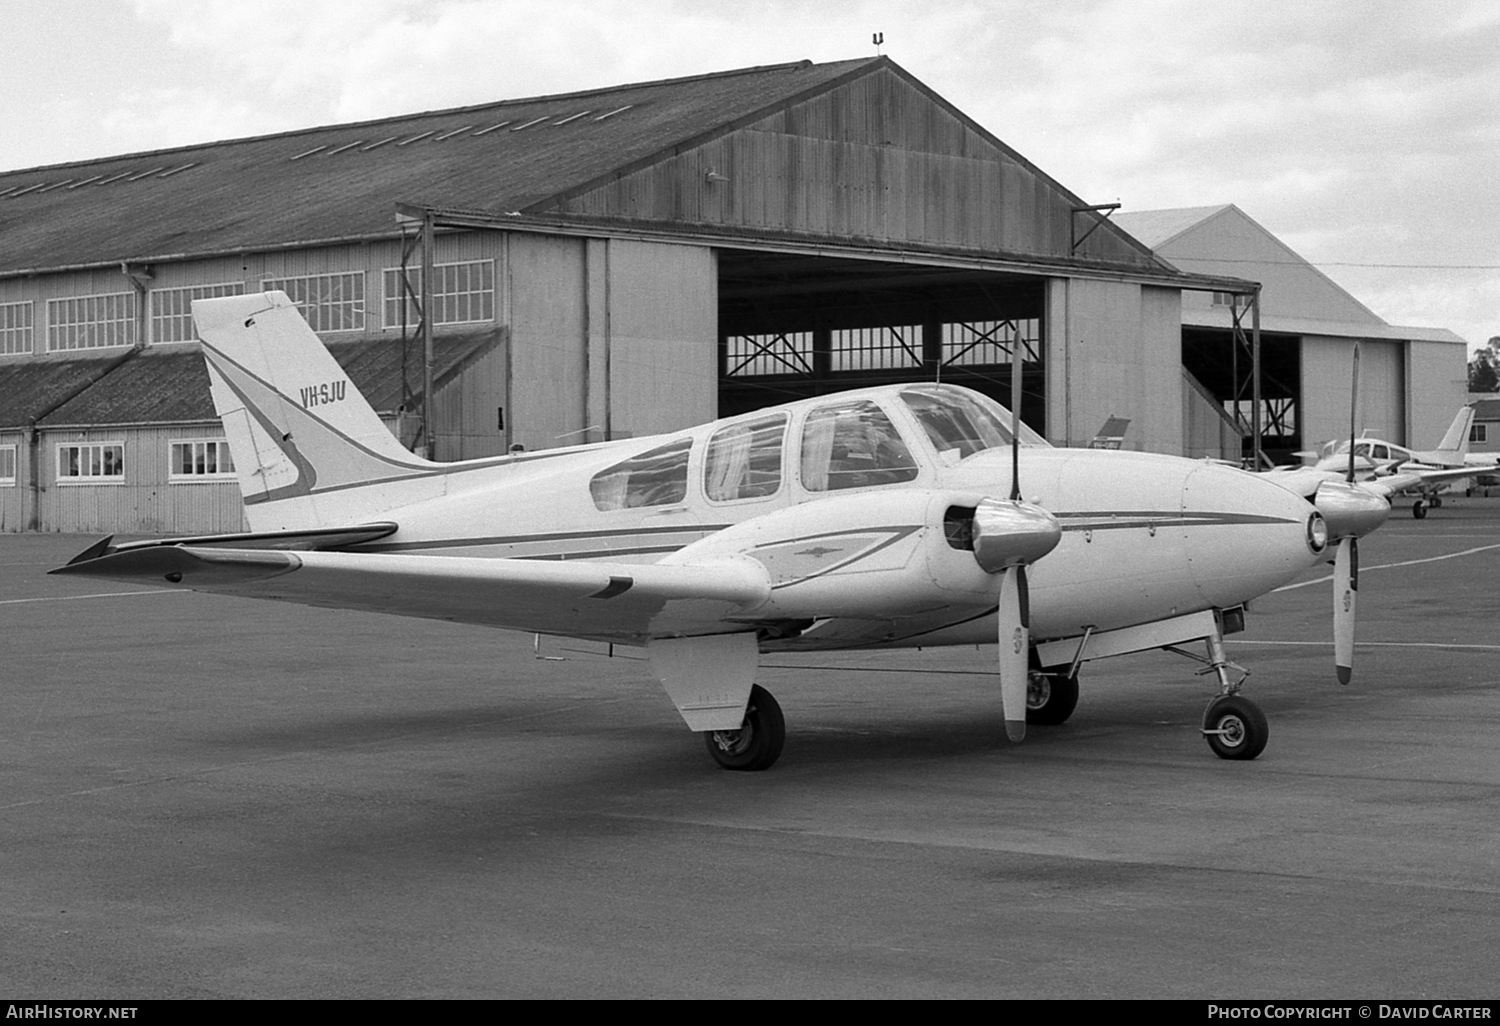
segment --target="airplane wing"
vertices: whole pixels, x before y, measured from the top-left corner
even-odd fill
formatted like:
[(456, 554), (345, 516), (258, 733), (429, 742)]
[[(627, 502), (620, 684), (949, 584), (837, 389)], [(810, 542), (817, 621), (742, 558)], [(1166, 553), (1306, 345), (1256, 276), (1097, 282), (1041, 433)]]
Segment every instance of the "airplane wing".
[(1401, 469), (1391, 474), (1367, 481), (1361, 482), (1362, 487), (1388, 497), (1409, 488), (1423, 487), (1449, 481), (1455, 481), (1476, 476), (1483, 468), (1469, 467), (1435, 469)]
[(729, 557), (688, 565), (625, 564), (328, 551), (294, 551), (258, 548), (219, 548), (202, 545), (153, 545), (112, 551), (90, 557), (98, 545), (52, 573), (156, 585), (335, 608), (349, 608), (635, 645), (657, 638), (746, 631), (746, 621), (727, 618), (765, 602), (771, 593), (767, 571), (753, 560)]

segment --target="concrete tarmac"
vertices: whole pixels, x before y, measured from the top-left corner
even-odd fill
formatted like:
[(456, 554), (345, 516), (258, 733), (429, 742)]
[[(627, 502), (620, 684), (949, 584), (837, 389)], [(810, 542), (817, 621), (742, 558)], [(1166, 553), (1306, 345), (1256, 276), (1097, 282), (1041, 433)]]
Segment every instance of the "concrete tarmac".
[(1328, 572), (1259, 601), (1229, 649), (1272, 724), (1268, 750), (1252, 764), (1214, 758), (1198, 731), (1212, 688), (1185, 659), (1161, 652), (1090, 663), (1071, 722), (1007, 743), (987, 649), (772, 658), (761, 679), (784, 706), (790, 735), (778, 766), (758, 775), (720, 772), (639, 661), (536, 660), (529, 635), (43, 576), (91, 538), (0, 535), (0, 998), (441, 997), (962, 997), (1478, 999), (1500, 997), (1500, 500), (1454, 499), (1419, 523), (1403, 507), (1364, 546), (1355, 683), (1341, 688), (1333, 677)]

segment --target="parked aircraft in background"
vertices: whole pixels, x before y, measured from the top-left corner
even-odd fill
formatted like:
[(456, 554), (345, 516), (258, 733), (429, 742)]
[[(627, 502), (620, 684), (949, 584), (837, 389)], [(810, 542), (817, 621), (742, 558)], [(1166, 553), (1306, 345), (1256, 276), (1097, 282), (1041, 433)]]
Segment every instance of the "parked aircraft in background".
[(1318, 481), (1305, 499), (1261, 475), (1188, 459), (1135, 452), (1053, 448), (988, 398), (952, 385), (903, 384), (823, 396), (662, 435), (445, 464), (423, 460), (402, 449), (283, 293), (194, 301), (215, 402), (233, 451), (252, 533), (114, 544), (108, 537), (54, 571), (299, 603), (434, 618), (641, 647), (679, 713), (726, 769), (767, 769), (782, 752), (785, 720), (775, 699), (755, 682), (761, 652), (998, 643), (999, 696), (1008, 735), (1020, 741), (1028, 724), (1061, 724), (1075, 709), (1081, 664), (1110, 656), (1200, 642), (1218, 692), (1205, 713), (1203, 732), (1214, 752), (1230, 760), (1255, 758), (1269, 736), (1263, 712), (1239, 693), (1245, 673), (1227, 660), (1222, 637), (1243, 627), (1246, 603), (1327, 560), (1336, 562), (1335, 645), (1340, 678), (1347, 681), (1352, 654), (1358, 537), (1378, 528), (1390, 512), (1386, 500), (1342, 481)]
[(1298, 452), (1314, 469), (1342, 476), (1350, 464), (1351, 448), (1356, 475), (1359, 480), (1380, 482), (1385, 495), (1401, 492), (1416, 493), (1417, 497), (1412, 507), (1413, 517), (1424, 519), (1428, 508), (1442, 506), (1441, 492), (1487, 469), (1493, 469), (1500, 460), (1492, 454), (1470, 454), (1469, 448), (1474, 409), (1472, 405), (1461, 406), (1437, 448), (1430, 450), (1414, 450), (1377, 438), (1368, 437), (1326, 443), (1318, 452)]

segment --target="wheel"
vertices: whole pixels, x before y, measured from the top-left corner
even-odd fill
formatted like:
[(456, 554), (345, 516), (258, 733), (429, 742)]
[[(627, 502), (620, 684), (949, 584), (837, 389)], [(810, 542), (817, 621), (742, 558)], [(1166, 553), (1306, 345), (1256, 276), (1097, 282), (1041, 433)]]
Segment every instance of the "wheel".
[(1412, 510), (1412, 514), (1415, 519), (1424, 519), (1427, 514), (1427, 508), (1421, 500), (1418, 500), (1413, 503)]
[(1209, 745), (1220, 758), (1235, 760), (1250, 760), (1256, 758), (1264, 749), (1268, 740), (1269, 730), (1265, 715), (1255, 703), (1236, 694), (1223, 696), (1211, 702), (1204, 716), (1204, 734)]
[(1428, 506), (1431, 508), (1441, 508), (1443, 505), (1443, 501), (1441, 496), (1433, 496), (1428, 502)]
[(1059, 673), (1046, 673), (1038, 671), (1030, 671), (1028, 678), (1026, 723), (1034, 725), (1056, 725), (1064, 723), (1075, 710), (1079, 694), (1077, 677)]
[(773, 695), (756, 684), (751, 690), (743, 723), (737, 731), (707, 731), (704, 736), (709, 753), (722, 768), (741, 771), (755, 771), (768, 769), (777, 761), (784, 745), (785, 725), (783, 713)]

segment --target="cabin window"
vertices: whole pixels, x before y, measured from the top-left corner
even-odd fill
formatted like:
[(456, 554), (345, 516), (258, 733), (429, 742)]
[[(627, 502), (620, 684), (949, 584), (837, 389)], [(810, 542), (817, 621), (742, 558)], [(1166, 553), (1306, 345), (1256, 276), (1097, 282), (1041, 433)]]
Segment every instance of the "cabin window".
[(197, 336), (191, 313), (191, 302), (196, 299), (243, 295), (246, 290), (242, 281), (222, 284), (155, 290), (150, 293), (151, 309), (152, 341), (161, 343), (193, 341)]
[(682, 439), (657, 448), (614, 465), (594, 476), (589, 484), (595, 506), (602, 511), (680, 504), (685, 500), (691, 439)]
[(266, 291), (277, 290), (285, 292), (314, 332), (359, 331), (365, 328), (365, 273), (356, 272), (264, 279), (262, 285)]
[(33, 350), (33, 303), (29, 301), (0, 304), (0, 355), (30, 354)]
[(93, 443), (83, 444), (59, 445), (57, 449), (58, 479), (60, 483), (100, 483), (110, 481), (123, 481), (123, 443)]
[(704, 472), (705, 492), (710, 501), (725, 502), (771, 496), (779, 490), (782, 476), (782, 451), (787, 422), (785, 414), (770, 418), (731, 425), (715, 433), (708, 444)]
[(13, 445), (0, 446), (0, 487), (14, 486), (16, 482), (16, 460), (17, 448)]
[(169, 479), (176, 482), (234, 478), (235, 470), (226, 440), (175, 440), (170, 443), (170, 456)]
[(803, 429), (801, 480), (809, 491), (828, 491), (905, 482), (917, 478), (919, 468), (889, 417), (873, 402), (864, 399), (819, 407), (810, 413)]
[(52, 352), (134, 345), (136, 340), (135, 323), (136, 295), (132, 292), (47, 300), (48, 351)]
[(1011, 434), (996, 413), (964, 393), (932, 392), (917, 390), (901, 392), (901, 398), (913, 412), (928, 438), (945, 463), (954, 463), (986, 449), (1009, 445)]

